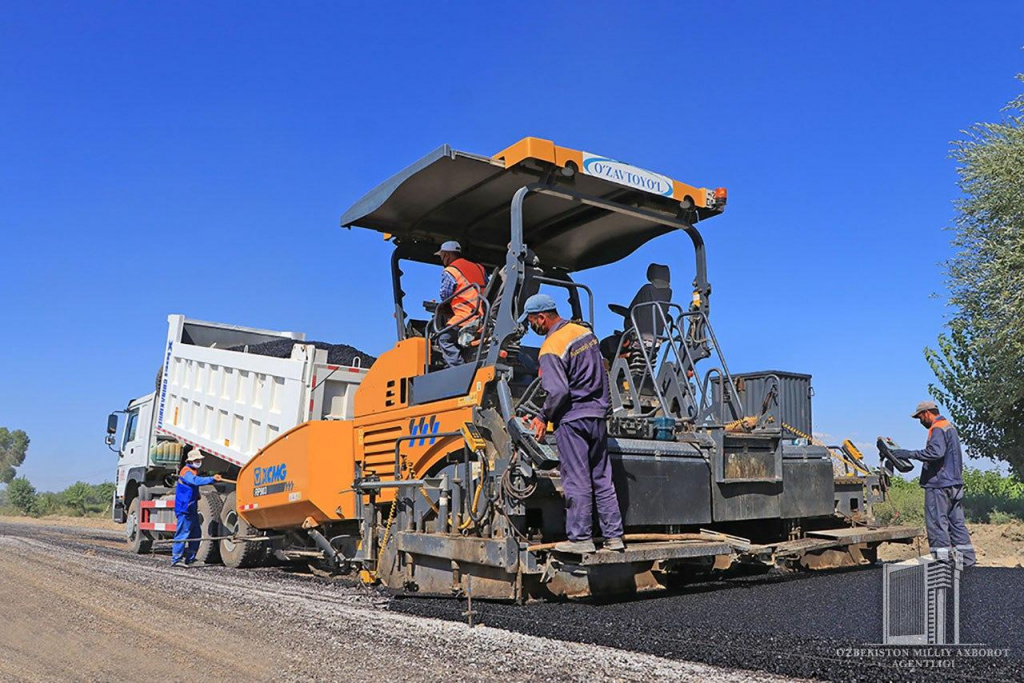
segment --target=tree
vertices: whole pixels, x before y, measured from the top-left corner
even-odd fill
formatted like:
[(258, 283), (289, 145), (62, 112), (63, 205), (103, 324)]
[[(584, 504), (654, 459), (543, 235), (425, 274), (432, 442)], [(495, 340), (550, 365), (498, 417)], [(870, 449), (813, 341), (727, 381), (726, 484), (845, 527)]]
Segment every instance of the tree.
[[(948, 302), (954, 311), (947, 325), (949, 331), (938, 336), (938, 350), (927, 348), (924, 353), (939, 383), (928, 386), (932, 396), (946, 407), (971, 454), (1005, 461), (1018, 476), (1024, 475), (1024, 94), (1006, 105), (1003, 122), (977, 124), (965, 132), (965, 139), (953, 143), (952, 156), (958, 162), (960, 197), (955, 203), (957, 213), (954, 223), (956, 255), (945, 264), (949, 294)], [(1024, 73), (1016, 77), (1024, 83)]]
[(21, 430), (10, 431), (6, 428), (0, 427), (0, 483), (10, 483), (16, 475), (15, 469), (24, 462), (29, 444), (29, 439), (26, 433)]
[(93, 489), (89, 484), (79, 481), (67, 488), (62, 494), (63, 500), (69, 511), (74, 516), (83, 516), (89, 511), (89, 504), (93, 495)]
[(7, 489), (8, 500), (13, 507), (24, 514), (28, 514), (33, 511), (36, 495), (36, 490), (25, 477), (19, 477), (14, 479), (8, 484)]

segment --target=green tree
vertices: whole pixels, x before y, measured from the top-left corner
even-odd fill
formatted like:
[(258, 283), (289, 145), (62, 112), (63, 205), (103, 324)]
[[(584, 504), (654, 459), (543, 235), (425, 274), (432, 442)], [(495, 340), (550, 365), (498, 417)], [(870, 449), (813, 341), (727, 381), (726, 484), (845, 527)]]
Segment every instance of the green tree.
[(80, 481), (71, 485), (62, 493), (63, 503), (68, 509), (69, 514), (76, 516), (83, 516), (87, 514), (93, 494), (92, 487), (88, 484)]
[(33, 511), (36, 497), (36, 490), (24, 476), (13, 479), (8, 485), (7, 490), (8, 500), (13, 507), (24, 514), (28, 514)]
[(0, 483), (9, 484), (16, 476), (15, 468), (21, 465), (25, 459), (30, 440), (25, 432), (21, 430), (10, 431), (6, 428), (0, 427)]
[[(965, 139), (953, 143), (952, 156), (958, 162), (960, 197), (955, 203), (956, 213), (953, 244), (958, 251), (946, 264), (949, 306), (954, 310), (947, 324), (948, 332), (938, 336), (938, 350), (927, 348), (924, 353), (938, 381), (928, 387), (932, 396), (946, 407), (971, 454), (1005, 461), (1018, 476), (1024, 474), (1024, 94), (1006, 105), (1002, 122), (977, 124), (965, 132)], [(1023, 73), (1016, 78), (1024, 82)]]

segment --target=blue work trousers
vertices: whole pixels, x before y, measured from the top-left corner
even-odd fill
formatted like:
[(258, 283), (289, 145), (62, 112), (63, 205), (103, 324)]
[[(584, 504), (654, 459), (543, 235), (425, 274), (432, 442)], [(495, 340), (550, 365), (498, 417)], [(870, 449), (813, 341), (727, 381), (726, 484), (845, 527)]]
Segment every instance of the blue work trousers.
[(197, 539), (201, 537), (201, 527), (198, 512), (176, 514), (177, 525), (172, 548), (172, 562), (178, 562), (184, 559), (185, 563), (189, 564), (195, 561), (200, 543)]
[(595, 504), (603, 538), (620, 538), (623, 534), (623, 522), (612, 477), (612, 472), (607, 447), (607, 424), (605, 418), (579, 418), (560, 423), (555, 433), (560, 463), (560, 470), (566, 504), (566, 532), (570, 541), (588, 540), (592, 538), (592, 523)]
[(962, 555), (965, 568), (976, 564), (976, 557), (969, 532), (966, 526), (962, 504), (963, 486), (952, 486), (937, 488), (925, 488), (925, 518), (929, 547), (934, 557), (940, 560), (949, 560), (950, 550), (952, 547)]

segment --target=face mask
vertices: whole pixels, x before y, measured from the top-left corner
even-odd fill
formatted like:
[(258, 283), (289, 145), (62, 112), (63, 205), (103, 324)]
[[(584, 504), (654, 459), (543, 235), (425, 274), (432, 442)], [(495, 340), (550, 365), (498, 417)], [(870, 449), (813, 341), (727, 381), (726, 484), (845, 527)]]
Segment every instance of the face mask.
[(194, 469), (198, 469), (200, 467), (201, 463), (202, 462), (191, 461), (187, 463), (188, 466)]

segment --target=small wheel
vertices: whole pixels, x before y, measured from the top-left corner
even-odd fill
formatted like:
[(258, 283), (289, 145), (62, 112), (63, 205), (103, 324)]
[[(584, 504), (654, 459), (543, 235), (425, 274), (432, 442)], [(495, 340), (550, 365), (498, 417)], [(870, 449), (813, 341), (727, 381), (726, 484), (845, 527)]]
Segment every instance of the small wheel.
[[(219, 492), (212, 488), (203, 487), (200, 491), (200, 499), (198, 503), (198, 509), (200, 536), (204, 538), (215, 537), (223, 535), (220, 519), (224, 502)], [(201, 541), (196, 556), (196, 562), (200, 564), (217, 564), (220, 560), (219, 541)]]
[(144, 554), (151, 551), (153, 539), (149, 533), (139, 528), (140, 520), (140, 500), (137, 496), (131, 500), (128, 510), (126, 524), (126, 534), (125, 536), (127, 548), (131, 553), (138, 554)]
[[(268, 542), (256, 542), (234, 541), (223, 538), (220, 542), (220, 554), (225, 565), (235, 568), (242, 568), (258, 566), (266, 561), (269, 549)], [(221, 517), (221, 522), (223, 534), (237, 537), (247, 537), (257, 535), (258, 531), (237, 514), (235, 492), (231, 491), (225, 499)]]

